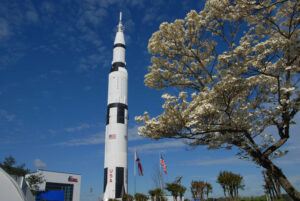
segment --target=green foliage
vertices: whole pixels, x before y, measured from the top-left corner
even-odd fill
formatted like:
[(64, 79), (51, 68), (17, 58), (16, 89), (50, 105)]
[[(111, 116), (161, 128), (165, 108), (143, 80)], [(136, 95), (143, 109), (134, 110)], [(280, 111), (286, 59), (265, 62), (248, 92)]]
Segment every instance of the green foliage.
[(6, 157), (5, 157), (3, 162), (1, 164), (0, 162), (0, 167), (8, 173), (8, 174), (13, 175), (20, 176), (24, 176), (30, 172), (30, 170), (26, 168), (25, 169), (25, 164), (17, 165), (16, 166), (16, 161), (14, 157), (10, 156)]
[(116, 199), (110, 199), (112, 198), (108, 199), (108, 201), (119, 201)]
[(136, 193), (134, 196), (135, 201), (147, 201), (148, 200), (148, 196), (147, 196), (144, 194), (140, 193)]
[(225, 197), (228, 196), (233, 199), (236, 199), (238, 196), (238, 190), (244, 188), (243, 182), (243, 178), (241, 175), (232, 173), (233, 172), (225, 171), (221, 171), (218, 176), (217, 181), (222, 187), (224, 192)]
[(26, 180), (28, 183), (32, 193), (35, 194), (36, 194), (37, 191), (39, 191), (39, 185), (43, 183), (45, 181), (43, 176), (40, 172), (39, 174), (32, 174), (27, 177), (26, 176)]
[(186, 190), (186, 188), (180, 184), (178, 183), (166, 183), (166, 187), (165, 189), (170, 192), (174, 199), (175, 200), (177, 200), (178, 195), (179, 196), (181, 200)]
[(206, 199), (208, 199), (209, 194), (212, 192), (212, 185), (210, 183), (202, 181), (192, 181), (191, 184), (191, 192), (194, 199), (198, 199), (202, 200), (204, 199), (204, 195), (206, 195)]
[[(5, 157), (2, 163), (0, 163), (0, 167), (9, 174), (11, 175), (15, 175), (21, 177), (25, 177), (25, 175), (29, 174), (30, 172), (30, 170), (24, 166), (26, 164), (16, 165), (16, 161), (14, 157), (12, 156), (7, 156), (9, 157)], [(28, 182), (31, 191), (34, 195), (39, 189), (39, 184), (43, 183), (44, 181), (43, 175), (41, 174), (32, 174), (28, 176), (26, 176), (26, 181)]]
[(243, 197), (238, 200), (242, 201), (267, 201), (266, 196), (258, 196), (254, 197)]
[(164, 197), (164, 191), (160, 188), (157, 188), (153, 189), (148, 191), (148, 192), (150, 195), (152, 201), (162, 201), (166, 200)]
[(124, 194), (122, 198), (122, 201), (133, 201), (133, 196), (129, 194)]

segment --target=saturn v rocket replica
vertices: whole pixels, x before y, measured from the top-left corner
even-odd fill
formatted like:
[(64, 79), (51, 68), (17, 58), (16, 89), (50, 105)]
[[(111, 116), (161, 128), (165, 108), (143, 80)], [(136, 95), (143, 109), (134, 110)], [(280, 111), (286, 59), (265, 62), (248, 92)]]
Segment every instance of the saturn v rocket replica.
[(109, 74), (108, 93), (108, 99), (106, 123), (105, 144), (104, 174), (104, 195), (103, 200), (106, 201), (109, 199), (118, 199), (122, 198), (123, 194), (127, 192), (127, 140), (128, 118), (128, 107), (127, 103), (128, 89), (128, 74), (126, 69), (125, 54), (125, 44), (122, 21), (122, 13), (120, 13), (120, 18), (114, 43), (112, 67)]

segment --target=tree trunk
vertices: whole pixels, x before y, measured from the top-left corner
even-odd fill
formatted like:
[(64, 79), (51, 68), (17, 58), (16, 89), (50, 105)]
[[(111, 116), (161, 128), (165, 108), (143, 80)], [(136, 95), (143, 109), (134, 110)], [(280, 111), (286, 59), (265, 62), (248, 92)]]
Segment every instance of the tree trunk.
[(223, 190), (225, 198), (226, 198), (226, 190), (224, 186), (223, 189)]
[(268, 171), (276, 178), (277, 178), (281, 186), (294, 201), (300, 201), (300, 192), (297, 191), (289, 181), (279, 167), (277, 167), (271, 160), (261, 157), (257, 157), (258, 161), (261, 165), (263, 167)]

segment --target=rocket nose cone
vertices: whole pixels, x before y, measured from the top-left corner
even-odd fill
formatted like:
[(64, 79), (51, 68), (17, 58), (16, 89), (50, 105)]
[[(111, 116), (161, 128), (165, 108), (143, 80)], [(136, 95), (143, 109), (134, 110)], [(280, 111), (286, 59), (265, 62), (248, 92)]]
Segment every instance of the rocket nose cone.
[(124, 44), (125, 46), (125, 41), (123, 32), (117, 32), (115, 38), (114, 44)]
[(122, 18), (122, 12), (120, 12), (119, 21), (119, 23), (117, 27), (117, 31), (116, 34), (114, 44), (120, 43), (125, 45), (124, 35), (123, 31), (124, 27), (123, 29)]

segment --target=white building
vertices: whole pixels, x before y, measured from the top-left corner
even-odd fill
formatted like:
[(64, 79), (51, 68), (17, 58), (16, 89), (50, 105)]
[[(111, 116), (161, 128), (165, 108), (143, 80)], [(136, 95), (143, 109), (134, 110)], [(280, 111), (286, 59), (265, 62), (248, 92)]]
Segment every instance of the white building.
[[(64, 201), (80, 201), (80, 193), (81, 179), (81, 175), (72, 173), (68, 173), (51, 171), (42, 170), (38, 170), (37, 172), (32, 174), (39, 174), (43, 176), (44, 182), (39, 185), (40, 196), (41, 194), (45, 195), (48, 193), (58, 191), (63, 191), (64, 197)], [(39, 196), (38, 194), (37, 197)]]

